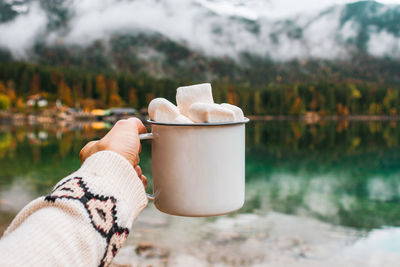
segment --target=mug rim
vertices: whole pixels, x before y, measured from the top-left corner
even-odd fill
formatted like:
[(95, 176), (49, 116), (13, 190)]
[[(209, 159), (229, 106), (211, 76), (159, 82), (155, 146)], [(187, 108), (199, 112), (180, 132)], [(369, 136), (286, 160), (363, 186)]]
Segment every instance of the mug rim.
[(249, 118), (245, 117), (243, 121), (224, 122), (206, 123), (169, 123), (157, 122), (150, 119), (146, 120), (149, 123), (154, 125), (173, 126), (219, 126), (234, 125), (245, 124), (249, 122), (250, 120)]

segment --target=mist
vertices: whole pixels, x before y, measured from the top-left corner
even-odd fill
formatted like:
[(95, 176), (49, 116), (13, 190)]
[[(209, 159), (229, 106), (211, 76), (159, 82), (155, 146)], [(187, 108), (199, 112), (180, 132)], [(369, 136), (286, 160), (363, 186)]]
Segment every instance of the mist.
[(25, 56), (28, 49), (31, 48), (34, 43), (39, 36), (45, 32), (47, 21), (46, 15), (44, 11), (37, 3), (33, 3), (30, 7), (28, 13), (19, 15), (12, 21), (0, 24), (0, 46), (7, 49), (11, 51), (14, 57), (18, 58), (22, 58)]
[[(139, 33), (151, 34), (156, 33), (187, 46), (208, 56), (228, 56), (236, 59), (241, 53), (246, 52), (279, 61), (284, 61), (294, 59), (317, 58), (324, 59), (346, 59), (353, 50), (357, 49), (351, 41), (357, 37), (359, 24), (349, 21), (343, 25), (339, 24), (343, 9), (343, 5), (332, 6), (329, 11), (324, 13), (311, 11), (291, 16), (286, 19), (277, 18), (271, 15), (267, 11), (255, 13), (242, 8), (235, 13), (232, 8), (223, 13), (214, 7), (210, 9), (208, 1), (202, 0), (187, 1), (183, 0), (147, 0), (125, 1), (105, 0), (101, 1), (85, 0), (72, 0), (65, 3), (70, 15), (66, 27), (51, 32), (47, 26), (50, 19), (49, 15), (36, 3), (31, 4), (27, 13), (21, 14), (11, 21), (0, 25), (0, 46), (10, 50), (15, 58), (23, 58), (35, 42), (39, 40), (49, 45), (60, 44), (87, 46), (98, 40), (107, 40), (115, 34), (124, 34), (135, 35)], [(388, 32), (372, 32), (368, 44), (368, 52), (372, 55), (378, 57), (389, 56), (400, 57), (399, 45), (399, 38)], [(299, 28), (302, 33), (298, 36), (292, 36)]]

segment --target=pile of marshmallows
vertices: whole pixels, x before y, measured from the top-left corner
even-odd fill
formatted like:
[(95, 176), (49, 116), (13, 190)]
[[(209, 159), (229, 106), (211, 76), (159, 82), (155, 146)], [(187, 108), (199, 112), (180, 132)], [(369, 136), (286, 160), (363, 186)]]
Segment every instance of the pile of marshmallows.
[(215, 104), (212, 95), (212, 89), (209, 83), (180, 87), (177, 90), (176, 98), (177, 106), (176, 106), (165, 98), (156, 98), (151, 101), (148, 108), (148, 111), (150, 119), (157, 122), (168, 123), (186, 124), (195, 123), (210, 123), (223, 122), (244, 121), (244, 116), (242, 111), (239, 107), (229, 104)]

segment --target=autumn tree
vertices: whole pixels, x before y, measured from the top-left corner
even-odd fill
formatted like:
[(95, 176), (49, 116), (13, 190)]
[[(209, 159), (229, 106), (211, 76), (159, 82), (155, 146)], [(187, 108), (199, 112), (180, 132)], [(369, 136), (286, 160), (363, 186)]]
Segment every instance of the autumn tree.
[(10, 101), (7, 95), (6, 95), (2, 93), (0, 93), (0, 110), (8, 110), (10, 106)]
[(71, 107), (74, 103), (71, 94), (71, 90), (67, 83), (66, 83), (64, 79), (60, 81), (58, 89), (58, 98), (66, 105)]
[(10, 102), (13, 107), (16, 102), (16, 98), (15, 85), (13, 81), (11, 80), (10, 79), (7, 83), (7, 91)]
[(103, 103), (107, 103), (107, 89), (106, 80), (104, 76), (100, 74), (96, 76), (96, 92), (100, 99)]
[(32, 76), (30, 86), (30, 92), (31, 94), (35, 94), (40, 92), (40, 77), (38, 73), (34, 73)]
[(123, 105), (123, 101), (118, 92), (119, 91), (117, 81), (114, 79), (110, 79), (108, 82), (110, 95), (109, 98), (109, 103), (108, 103), (110, 107), (118, 107)]
[(9, 93), (7, 91), (7, 89), (5, 85), (1, 80), (0, 83), (0, 93), (5, 94)]
[(227, 97), (227, 101), (229, 104), (236, 105), (238, 104), (238, 96), (235, 92), (234, 86), (231, 84), (229, 84), (228, 89)]

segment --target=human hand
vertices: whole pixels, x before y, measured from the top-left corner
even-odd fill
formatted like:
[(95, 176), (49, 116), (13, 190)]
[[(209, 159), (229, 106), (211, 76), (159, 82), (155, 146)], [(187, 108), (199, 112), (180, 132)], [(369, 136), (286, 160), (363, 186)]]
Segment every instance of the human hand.
[(145, 127), (139, 119), (135, 118), (130, 118), (125, 120), (119, 120), (105, 136), (99, 140), (90, 142), (85, 145), (80, 152), (80, 158), (82, 163), (90, 156), (95, 153), (100, 151), (107, 150), (115, 152), (126, 158), (132, 165), (145, 186), (147, 185), (147, 178), (142, 173), (142, 171), (139, 165), (139, 154), (141, 150), (141, 146), (139, 136), (139, 134), (147, 132)]

